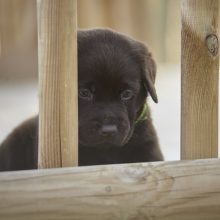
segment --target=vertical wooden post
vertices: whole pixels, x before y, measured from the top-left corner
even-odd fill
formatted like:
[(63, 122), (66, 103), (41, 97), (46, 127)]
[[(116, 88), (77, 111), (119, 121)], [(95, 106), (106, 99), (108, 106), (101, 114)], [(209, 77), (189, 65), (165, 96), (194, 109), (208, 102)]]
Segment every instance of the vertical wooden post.
[(37, 0), (38, 22), (38, 40), (39, 74), (39, 96), (40, 100), (39, 113), (39, 147), (38, 160), (39, 168), (46, 168), (72, 166), (77, 165), (78, 161), (78, 128), (77, 95), (77, 43), (76, 0)]
[(182, 0), (181, 5), (182, 23), (181, 44), (182, 48), (181, 63), (182, 80), (181, 84), (182, 88), (181, 107), (181, 158), (186, 159), (209, 158), (218, 156), (218, 83), (219, 61), (219, 45), (218, 41), (219, 1), (217, 0)]

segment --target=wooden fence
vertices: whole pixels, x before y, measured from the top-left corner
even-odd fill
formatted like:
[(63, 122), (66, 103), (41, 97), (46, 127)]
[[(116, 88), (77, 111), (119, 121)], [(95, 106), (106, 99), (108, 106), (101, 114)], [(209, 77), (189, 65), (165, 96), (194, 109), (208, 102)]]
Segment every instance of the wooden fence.
[(16, 172), (8, 172), (1, 174), (0, 181), (0, 194), (1, 198), (0, 213), (0, 219), (5, 220), (22, 220), (26, 219), (37, 220), (120, 220), (124, 219), (129, 220), (189, 220), (219, 220), (220, 212), (220, 160), (216, 159), (205, 160), (168, 162), (160, 162), (152, 163), (116, 165), (82, 167), (70, 168), (64, 168)]
[(182, 0), (182, 34), (181, 38), (182, 48), (181, 64), (182, 72), (181, 78), (182, 88), (182, 94), (181, 99), (182, 103), (181, 112), (182, 110), (181, 125), (181, 155), (182, 159), (186, 159), (209, 158), (218, 156), (218, 90), (219, 57), (218, 52), (218, 34), (217, 30), (218, 26), (218, 13), (219, 15), (218, 6), (219, 2), (214, 0), (209, 1), (205, 0), (186, 1)]
[[(8, 220), (13, 219), (40, 219), (50, 219), (101, 220), (120, 219), (138, 220), (153, 219), (170, 220), (177, 219), (220, 220), (220, 159), (205, 159), (191, 161), (165, 162), (99, 166), (51, 169), (42, 169), (33, 171), (5, 172), (0, 174), (0, 219)], [(39, 62), (40, 97), (40, 113), (39, 168), (45, 168), (60, 167), (77, 165), (77, 118), (76, 29), (76, 0), (38, 0)], [(218, 21), (219, 5), (218, 0), (181, 0), (182, 24), (182, 115), (181, 126), (182, 159), (193, 159), (209, 157), (217, 157), (218, 90)], [(69, 105), (75, 109), (69, 113)], [(50, 122), (54, 123), (52, 127), (47, 127)]]
[(77, 102), (78, 98), (77, 91), (77, 43), (76, 0), (37, 0), (38, 18), (38, 44), (39, 76), (40, 105), (39, 112), (39, 168), (45, 168), (69, 166), (77, 165), (78, 149), (78, 131), (78, 121)]

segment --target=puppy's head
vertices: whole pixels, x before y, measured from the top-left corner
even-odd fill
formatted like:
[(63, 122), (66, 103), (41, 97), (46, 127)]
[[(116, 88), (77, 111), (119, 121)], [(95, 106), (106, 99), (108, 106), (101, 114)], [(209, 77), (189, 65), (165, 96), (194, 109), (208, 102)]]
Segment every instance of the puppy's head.
[(129, 140), (133, 133), (136, 121), (143, 108), (146, 101), (146, 97), (150, 94), (154, 101), (157, 102), (157, 97), (154, 85), (156, 70), (155, 64), (146, 47), (141, 43), (125, 36), (109, 30), (95, 29), (97, 30), (78, 31), (78, 53), (79, 109), (79, 143), (86, 146), (122, 146)]

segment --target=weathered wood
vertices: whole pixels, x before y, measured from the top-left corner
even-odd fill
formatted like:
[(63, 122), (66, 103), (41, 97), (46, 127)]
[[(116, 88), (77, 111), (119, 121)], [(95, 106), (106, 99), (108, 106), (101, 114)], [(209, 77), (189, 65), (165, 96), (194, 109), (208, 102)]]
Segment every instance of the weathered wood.
[(207, 160), (166, 162), (99, 166), (68, 168), (43, 170), (16, 172), (10, 172), (0, 173), (0, 219), (9, 220), (23, 220), (27, 219), (36, 220), (46, 220), (51, 219), (56, 220), (89, 220), (119, 220), (123, 219), (136, 220), (154, 219), (161, 220), (219, 220), (220, 216), (220, 160), (217, 159)]
[(39, 73), (40, 108), (39, 119), (39, 167), (42, 168), (61, 167), (77, 165), (78, 151), (78, 123), (77, 100), (77, 47), (76, 42), (77, 38), (76, 21), (76, 0), (38, 0), (37, 4), (38, 8), (38, 39)]
[(219, 0), (182, 0), (181, 6), (182, 20), (182, 38), (181, 42), (182, 50), (181, 63), (182, 80), (181, 112), (181, 159), (188, 159), (209, 158), (218, 156), (218, 77), (219, 67), (218, 36), (219, 4)]

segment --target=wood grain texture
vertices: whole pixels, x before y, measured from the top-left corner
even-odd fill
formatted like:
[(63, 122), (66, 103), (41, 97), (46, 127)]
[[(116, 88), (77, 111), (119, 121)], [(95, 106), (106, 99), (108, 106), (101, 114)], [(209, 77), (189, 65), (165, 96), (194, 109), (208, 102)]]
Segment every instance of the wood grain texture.
[(186, 161), (149, 163), (82, 167), (56, 169), (14, 172), (6, 172), (0, 174), (0, 219), (9, 220), (24, 220), (28, 219), (35, 220), (47, 220), (51, 219), (56, 220), (123, 220), (220, 220), (220, 160), (216, 159), (208, 160)]
[(39, 91), (40, 95), (39, 124), (39, 167), (42, 168), (63, 167), (77, 165), (78, 161), (78, 123), (77, 100), (77, 53), (76, 4), (76, 0), (37, 0), (38, 22), (38, 46), (39, 68)]
[(181, 64), (182, 79), (181, 80), (182, 90), (181, 105), (181, 159), (192, 159), (218, 157), (218, 75), (219, 69), (218, 36), (219, 4), (219, 0), (182, 0), (181, 6), (182, 22), (181, 45), (182, 49)]

